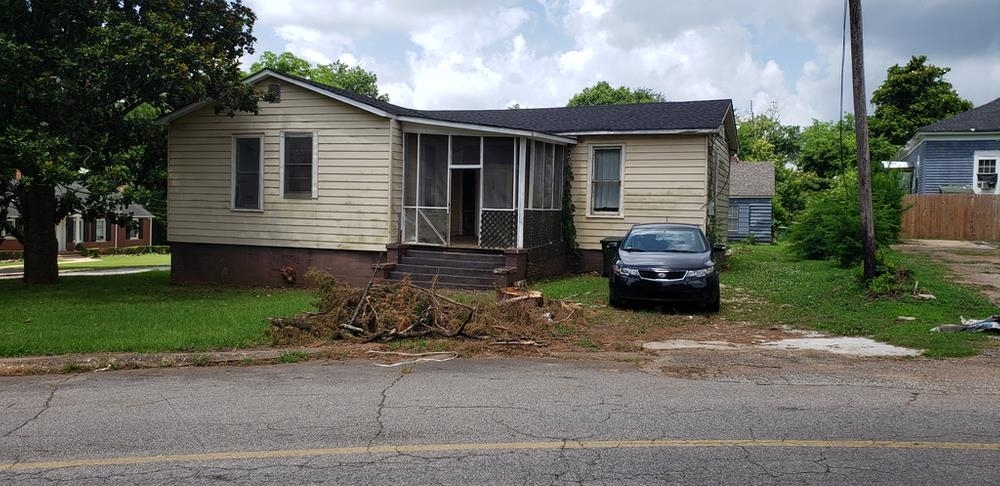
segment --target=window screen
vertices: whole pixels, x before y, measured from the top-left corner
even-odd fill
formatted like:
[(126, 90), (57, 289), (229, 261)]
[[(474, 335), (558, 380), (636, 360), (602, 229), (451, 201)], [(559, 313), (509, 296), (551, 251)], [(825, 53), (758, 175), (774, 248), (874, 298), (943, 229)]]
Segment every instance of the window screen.
[(593, 149), (593, 168), (591, 176), (592, 184), (592, 202), (591, 207), (593, 212), (620, 213), (621, 167), (621, 147), (603, 147)]
[(241, 209), (261, 209), (261, 189), (260, 185), (261, 167), (261, 139), (257, 137), (237, 137), (236, 142), (236, 155), (234, 175), (234, 208)]
[(284, 197), (313, 197), (313, 163), (314, 159), (313, 148), (313, 133), (284, 133), (284, 151), (283, 155), (284, 173)]

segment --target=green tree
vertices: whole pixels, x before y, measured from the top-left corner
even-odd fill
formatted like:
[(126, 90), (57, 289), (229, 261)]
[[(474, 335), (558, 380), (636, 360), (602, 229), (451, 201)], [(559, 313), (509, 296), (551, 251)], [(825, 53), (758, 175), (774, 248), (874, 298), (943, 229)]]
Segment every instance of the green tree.
[(808, 200), (812, 195), (829, 187), (831, 180), (818, 177), (813, 173), (787, 167), (785, 164), (775, 164), (775, 194), (772, 200), (772, 216), (775, 229), (790, 227), (805, 207)]
[[(858, 187), (856, 174), (849, 172), (834, 183), (833, 187), (818, 193), (809, 198), (807, 205), (800, 217), (791, 227), (789, 236), (792, 250), (803, 258), (822, 260), (831, 259), (846, 268), (859, 263), (863, 255), (861, 239), (862, 228), (860, 218)], [(881, 248), (896, 242), (901, 229), (903, 190), (898, 179), (898, 174), (885, 170), (875, 169), (872, 179), (872, 198), (876, 245)]]
[[(58, 281), (56, 222), (67, 214), (110, 215), (118, 204), (130, 202), (144, 171), (149, 173), (148, 160), (158, 149), (136, 138), (148, 128), (150, 117), (203, 99), (214, 99), (216, 112), (256, 111), (259, 94), (241, 81), (240, 57), (252, 52), (254, 12), (237, 2), (218, 0), (156, 2), (90, 2), (10, 0), (0, 10), (0, 222), (7, 226), (6, 212), (9, 205), (19, 210), (18, 228), (9, 228), (25, 246), (24, 282), (51, 283)], [(86, 197), (73, 190), (78, 184), (90, 190)], [(57, 201), (57, 186), (67, 190)]]
[(737, 130), (740, 143), (740, 159), (746, 161), (769, 161), (781, 164), (795, 159), (799, 150), (800, 127), (792, 125), (782, 125), (776, 105), (772, 104), (768, 109), (761, 113), (739, 116), (737, 120)]
[(887, 79), (873, 92), (872, 103), (875, 107), (874, 113), (870, 120), (870, 129), (873, 137), (881, 137), (896, 145), (902, 145), (914, 135), (919, 128), (950, 117), (973, 108), (972, 103), (960, 97), (949, 82), (943, 80), (950, 68), (926, 64), (927, 56), (921, 55), (912, 57), (905, 66), (894, 65), (888, 69)]
[[(857, 167), (856, 160), (854, 121), (853, 115), (847, 114), (843, 120), (838, 122), (813, 120), (813, 124), (803, 130), (800, 139), (800, 150), (798, 158), (798, 165), (801, 170), (812, 172), (822, 178), (833, 178)], [(880, 137), (869, 137), (870, 157), (873, 167), (885, 160), (891, 160), (898, 147)]]
[(276, 54), (270, 51), (265, 51), (257, 62), (253, 63), (251, 67), (251, 72), (256, 72), (268, 68), (324, 84), (385, 101), (389, 101), (388, 95), (379, 93), (377, 83), (377, 75), (358, 66), (350, 66), (338, 60), (328, 64), (314, 65), (290, 52)]
[(585, 88), (570, 99), (567, 106), (583, 106), (617, 104), (626, 104), (656, 102), (666, 101), (661, 93), (649, 88), (640, 88), (634, 89), (622, 86), (614, 89), (607, 81), (600, 81), (591, 87)]

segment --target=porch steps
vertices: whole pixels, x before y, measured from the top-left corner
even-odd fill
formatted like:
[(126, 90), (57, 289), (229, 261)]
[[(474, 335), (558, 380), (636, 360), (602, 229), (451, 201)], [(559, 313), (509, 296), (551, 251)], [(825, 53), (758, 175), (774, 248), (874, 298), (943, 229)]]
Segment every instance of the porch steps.
[(404, 275), (409, 274), (412, 283), (428, 287), (437, 276), (437, 285), (441, 287), (486, 290), (494, 288), (494, 269), (505, 265), (504, 255), (490, 253), (424, 250), (409, 249), (400, 255), (399, 262), (390, 275), (390, 280), (401, 281)]

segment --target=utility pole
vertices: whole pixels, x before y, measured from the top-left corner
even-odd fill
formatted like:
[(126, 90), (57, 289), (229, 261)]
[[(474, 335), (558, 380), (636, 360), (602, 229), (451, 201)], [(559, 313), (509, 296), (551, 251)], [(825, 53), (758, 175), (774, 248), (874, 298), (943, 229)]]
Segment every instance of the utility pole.
[(849, 0), (851, 49), (852, 53), (852, 78), (856, 139), (856, 148), (858, 167), (858, 178), (862, 232), (864, 278), (867, 282), (875, 277), (875, 242), (869, 157), (867, 106), (864, 73), (863, 41), (861, 0)]

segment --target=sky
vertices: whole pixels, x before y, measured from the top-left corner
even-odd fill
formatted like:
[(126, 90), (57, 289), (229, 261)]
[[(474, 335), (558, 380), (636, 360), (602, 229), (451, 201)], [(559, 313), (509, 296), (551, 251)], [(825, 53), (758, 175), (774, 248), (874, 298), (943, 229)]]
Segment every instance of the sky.
[[(564, 106), (575, 93), (602, 80), (617, 86), (652, 88), (672, 101), (729, 98), (740, 116), (775, 107), (783, 124), (808, 125), (813, 119), (836, 120), (841, 104), (841, 60), (844, 2), (828, 0), (342, 0), (244, 0), (256, 13), (256, 52), (243, 59), (245, 69), (264, 51), (290, 52), (319, 65), (337, 60), (375, 72), (380, 88), (397, 105), (420, 109), (501, 109), (516, 103), (523, 107)], [(930, 64), (952, 68), (945, 77), (962, 97), (979, 106), (1000, 97), (1000, 0), (867, 0), (863, 2), (866, 99), (886, 78), (886, 69), (895, 64), (905, 65), (912, 55), (926, 55)], [(850, 49), (848, 44), (844, 83), (844, 111), (852, 110)]]

